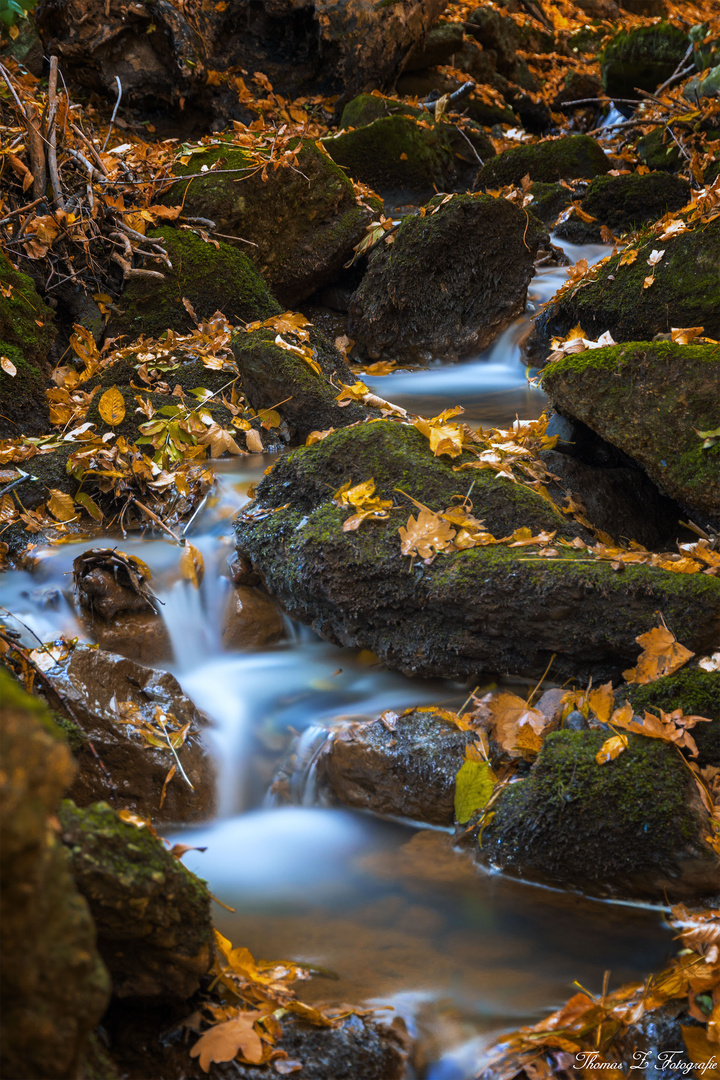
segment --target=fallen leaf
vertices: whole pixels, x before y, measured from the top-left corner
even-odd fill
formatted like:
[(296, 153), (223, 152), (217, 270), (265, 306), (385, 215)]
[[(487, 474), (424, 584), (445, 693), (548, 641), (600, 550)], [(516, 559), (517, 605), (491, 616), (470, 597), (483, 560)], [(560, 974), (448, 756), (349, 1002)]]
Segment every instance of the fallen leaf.
[(213, 1026), (203, 1034), (190, 1051), (190, 1056), (199, 1058), (200, 1067), (208, 1074), (211, 1064), (232, 1061), (241, 1053), (243, 1061), (256, 1065), (262, 1061), (263, 1052), (261, 1039), (254, 1029), (254, 1024), (265, 1015), (261, 1010), (255, 1010), (248, 1012), (240, 1012), (236, 1018)]
[(599, 766), (617, 758), (628, 746), (628, 739), (626, 735), (616, 735), (605, 740), (600, 749), (596, 755), (596, 761)]
[(204, 574), (204, 561), (203, 556), (199, 549), (187, 541), (182, 550), (180, 558), (179, 566), (182, 577), (192, 583), (195, 588), (199, 588)]
[(677, 328), (671, 328), (671, 340), (676, 343), (683, 345), (691, 343), (704, 332), (704, 327)]
[(56, 489), (48, 489), (50, 496), (47, 501), (47, 507), (56, 519), (62, 522), (66, 522), (73, 519), (77, 516), (74, 505), (74, 501), (71, 496)]
[(628, 683), (647, 684), (678, 670), (695, 654), (676, 641), (674, 635), (664, 627), (657, 627), (635, 639), (643, 648), (635, 668), (623, 672), (623, 676)]
[(122, 395), (117, 387), (113, 386), (103, 393), (98, 402), (98, 410), (103, 420), (111, 426), (116, 426), (121, 423), (125, 416), (125, 404)]
[(17, 369), (14, 363), (6, 356), (0, 356), (0, 368), (11, 377), (14, 377), (17, 373)]
[(654, 267), (656, 265), (661, 261), (665, 253), (664, 249), (660, 250), (653, 250), (647, 260), (647, 264)]
[(481, 809), (486, 805), (492, 794), (498, 779), (488, 762), (466, 758), (456, 775), (454, 800), (455, 816), (458, 823), (463, 824), (467, 823), (476, 811)]
[(711, 672), (714, 671), (720, 671), (720, 652), (716, 652), (711, 656), (705, 657), (699, 660), (698, 665), (702, 670)]
[(401, 526), (398, 530), (401, 540), (401, 550), (403, 555), (419, 556), (424, 559), (430, 558), (438, 552), (448, 550), (455, 536), (455, 531), (443, 517), (426, 509), (421, 509), (416, 519), (410, 516), (405, 527)]
[(541, 735), (549, 725), (548, 719), (540, 710), (530, 708), (525, 700), (509, 691), (490, 695), (482, 701), (490, 713), (493, 736), (504, 752), (513, 757), (520, 757), (522, 748), (517, 747), (518, 730), (525, 725), (529, 725), (536, 735)]
[(250, 428), (245, 434), (247, 448), (250, 452), (257, 453), (262, 453), (264, 449), (261, 436), (257, 430)]

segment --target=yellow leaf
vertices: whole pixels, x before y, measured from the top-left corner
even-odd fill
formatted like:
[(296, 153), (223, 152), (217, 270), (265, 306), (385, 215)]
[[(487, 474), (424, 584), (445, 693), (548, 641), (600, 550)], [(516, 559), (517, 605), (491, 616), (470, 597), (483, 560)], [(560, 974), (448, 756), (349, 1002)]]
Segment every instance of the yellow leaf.
[(588, 703), (598, 720), (602, 723), (608, 723), (614, 707), (614, 698), (612, 682), (608, 682), (600, 687), (591, 691), (588, 697)]
[(449, 549), (455, 536), (455, 530), (441, 516), (423, 508), (416, 519), (410, 516), (405, 527), (401, 526), (398, 530), (401, 540), (401, 550), (403, 555), (419, 556), (424, 559), (429, 558), (438, 553)]
[(72, 497), (56, 489), (49, 489), (50, 497), (47, 502), (47, 508), (57, 520), (64, 522), (74, 519), (77, 516), (74, 507), (74, 501)]
[(236, 1018), (213, 1026), (203, 1034), (190, 1051), (190, 1057), (199, 1057), (199, 1062), (204, 1072), (208, 1074), (211, 1064), (232, 1061), (241, 1053), (243, 1060), (256, 1065), (262, 1061), (263, 1051), (261, 1039), (254, 1029), (254, 1024), (265, 1015), (260, 1009), (249, 1012), (240, 1012)]
[(197, 547), (186, 541), (181, 554), (179, 566), (182, 577), (189, 581), (197, 588), (199, 588), (204, 574), (204, 560), (202, 554)]
[(677, 328), (671, 328), (671, 340), (676, 343), (683, 345), (690, 344), (704, 332), (704, 327), (699, 327)]
[(463, 824), (467, 823), (476, 811), (481, 809), (486, 805), (492, 794), (498, 779), (488, 762), (466, 758), (456, 776), (454, 801), (455, 811), (455, 817), (458, 823)]
[(625, 735), (617, 735), (607, 738), (596, 755), (596, 761), (599, 766), (617, 758), (628, 746), (628, 737)]
[(720, 1058), (720, 1050), (717, 1045), (710, 1042), (706, 1030), (700, 1027), (681, 1026), (681, 1032), (690, 1060), (697, 1065), (708, 1066), (701, 1069), (695, 1069), (695, 1076), (700, 1075), (706, 1080), (720, 1080), (720, 1066), (717, 1062)]
[(0, 356), (0, 368), (11, 377), (15, 376), (17, 372), (17, 369), (13, 362), (6, 356)]
[(623, 672), (623, 676), (628, 683), (646, 684), (673, 673), (683, 666), (695, 654), (676, 641), (674, 635), (664, 627), (657, 627), (646, 633), (638, 636), (636, 640), (643, 648), (635, 668)]
[(98, 409), (103, 420), (108, 424), (113, 427), (121, 423), (125, 416), (125, 404), (122, 395), (115, 385), (103, 393), (98, 402)]
[[(510, 692), (502, 692), (494, 695), (485, 702), (491, 715), (493, 736), (504, 752), (513, 757), (522, 756), (523, 749), (532, 749), (531, 745), (518, 745), (518, 736), (522, 727), (529, 725), (532, 731), (538, 736), (542, 735), (551, 721), (539, 710), (530, 708), (525, 700)], [(527, 733), (524, 733), (524, 742), (528, 740)]]
[(257, 430), (253, 429), (250, 429), (245, 432), (246, 443), (248, 450), (254, 453), (262, 453), (264, 448), (263, 447), (261, 436)]
[(646, 289), (650, 287), (654, 284), (654, 276), (650, 275), (644, 278), (642, 289)]

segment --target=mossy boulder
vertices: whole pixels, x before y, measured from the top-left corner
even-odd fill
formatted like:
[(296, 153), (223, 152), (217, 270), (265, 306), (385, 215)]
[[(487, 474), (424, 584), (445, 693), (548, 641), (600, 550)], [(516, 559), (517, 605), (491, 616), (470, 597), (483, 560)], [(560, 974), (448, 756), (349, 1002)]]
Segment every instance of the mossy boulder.
[(440, 22), (430, 29), (422, 43), (417, 43), (404, 62), (403, 71), (408, 72), (430, 68), (447, 63), (453, 55), (457, 53), (463, 48), (464, 40), (463, 28), (461, 24)]
[[(66, 714), (83, 733), (75, 752), (81, 768), (67, 794), (83, 807), (101, 798), (112, 798), (115, 805), (153, 819), (157, 824), (207, 820), (215, 809), (215, 768), (202, 742), (202, 730), (208, 720), (183, 693), (176, 679), (168, 673), (157, 671), (96, 647), (79, 645), (63, 660), (47, 671), (48, 678), (65, 703)], [(137, 726), (122, 720), (135, 717), (140, 725), (150, 725), (159, 732), (156, 739), (163, 743), (162, 726), (155, 716), (158, 707), (164, 724), (172, 731), (191, 725), (181, 746), (176, 749), (177, 759), (170, 749), (147, 741)], [(179, 768), (162, 793), (166, 778), (178, 759), (188, 779), (184, 779)], [(118, 711), (122, 703), (128, 712)]]
[(720, 97), (720, 63), (689, 81), (683, 89), (683, 97), (696, 104), (703, 98), (715, 98)]
[(707, 672), (698, 667), (687, 667), (672, 675), (666, 676), (646, 685), (629, 685), (616, 692), (617, 705), (628, 699), (636, 713), (642, 716), (645, 710), (656, 713), (660, 709), (669, 713), (681, 707), (685, 715), (694, 715), (711, 718), (711, 724), (699, 723), (690, 731), (699, 749), (698, 764), (702, 767), (709, 765), (720, 768), (720, 672)]
[(573, 200), (573, 193), (569, 188), (559, 183), (548, 184), (540, 182), (536, 182), (531, 185), (529, 192), (533, 197), (529, 207), (543, 224), (550, 227), (554, 224), (560, 214)]
[[(578, 529), (536, 492), (482, 470), (457, 472), (454, 467), (476, 459), (467, 452), (454, 459), (432, 456), (428, 442), (413, 426), (381, 420), (346, 428), (281, 459), (257, 487), (256, 500), (236, 522), (237, 547), (287, 612), (333, 643), (370, 648), (389, 666), (413, 675), (460, 677), (509, 671), (541, 675), (554, 652), (556, 677), (617, 677), (637, 656), (636, 636), (653, 625), (658, 607), (688, 648), (709, 650), (720, 629), (720, 580), (703, 575), (679, 575), (644, 566), (629, 566), (621, 576), (606, 563), (574, 562), (573, 548), (562, 562), (528, 559), (527, 550), (493, 546), (440, 555), (429, 565), (401, 554), (398, 528), (419, 512), (406, 496), (440, 512), (471, 487), (474, 513), (496, 537), (506, 536), (519, 526), (555, 531), (570, 540)], [(365, 522), (357, 531), (342, 532), (349, 511), (334, 504), (332, 495), (346, 482), (360, 483), (373, 477), (379, 497), (395, 501), (386, 521)]]
[(69, 860), (50, 822), (76, 770), (68, 747), (44, 704), (24, 693), (4, 668), (0, 668), (0, 706), (2, 710), (0, 796), (3, 823), (0, 832), (0, 938), (3, 960), (0, 982), (3, 1004), (0, 1026), (0, 1067), (3, 1076), (29, 1080), (39, 1077), (74, 1077), (86, 1040), (106, 1009), (110, 992), (110, 979), (96, 948), (95, 929), (88, 907), (71, 877)]
[(701, 898), (716, 893), (720, 870), (720, 861), (703, 840), (709, 829), (690, 774), (675, 748), (659, 741), (631, 734), (628, 748), (614, 760), (599, 766), (595, 757), (606, 737), (606, 733), (562, 731), (548, 735), (528, 778), (509, 785), (494, 804), (495, 816), (482, 834), (481, 860), (516, 876), (560, 888), (578, 890), (596, 895), (656, 900)]
[(425, 121), (396, 114), (379, 118), (359, 128), (343, 131), (322, 141), (323, 145), (333, 160), (346, 171), (351, 178), (368, 184), (385, 197), (391, 197), (401, 201), (425, 202), (437, 189), (444, 190), (453, 182), (455, 167), (453, 152), (443, 124), (434, 124), (429, 118)]
[(396, 232), (393, 244), (380, 244), (370, 257), (368, 270), (349, 306), (349, 334), (372, 360), (382, 357), (415, 362), (438, 358), (449, 359), (483, 349), (524, 309), (528, 285), (534, 272), (533, 261), (545, 232), (540, 225), (507, 200), (477, 194), (457, 195), (444, 202), (438, 197), (430, 204), (425, 215), (406, 218)]
[(62, 841), (70, 856), (74, 880), (88, 904), (97, 928), (99, 950), (111, 975), (114, 997), (161, 1001), (183, 1001), (192, 996), (213, 962), (213, 933), (210, 915), (210, 896), (203, 881), (192, 875), (149, 829), (124, 822), (106, 802), (100, 802), (81, 810), (69, 799), (60, 804), (59, 816)]
[(357, 380), (344, 357), (321, 331), (312, 329), (310, 341), (316, 362), (322, 370), (319, 374), (298, 354), (275, 344), (276, 332), (268, 329), (259, 329), (250, 333), (238, 332), (233, 337), (233, 348), (245, 395), (254, 410), (276, 407), (288, 424), (292, 443), (303, 442), (311, 432), (349, 425), (370, 416), (379, 416), (379, 412), (354, 401), (341, 407), (336, 400), (341, 390), (340, 382), (350, 385)]
[(640, 161), (650, 169), (674, 172), (682, 161), (680, 150), (668, 131), (661, 127), (657, 127), (637, 140), (635, 147)]
[(590, 179), (609, 172), (611, 163), (598, 143), (587, 135), (574, 135), (530, 145), (521, 146), (504, 151), (484, 166), (479, 175), (479, 185), (488, 189), (519, 184), (527, 174), (532, 182), (554, 183), (559, 180)]
[(194, 175), (207, 166), (209, 175), (175, 183), (164, 200), (173, 205), (183, 204), (185, 215), (213, 219), (219, 232), (239, 239), (231, 242), (250, 257), (272, 292), (283, 305), (294, 305), (321, 287), (346, 263), (374, 213), (356, 200), (352, 184), (340, 167), (314, 142), (308, 141), (296, 147), (297, 162), (268, 170), (267, 176), (246, 151), (223, 142), (191, 157), (187, 165), (176, 164), (175, 176)]
[(21, 434), (37, 435), (49, 430), (49, 412), (44, 392), (47, 385), (49, 372), (48, 355), (56, 334), (53, 312), (41, 299), (31, 278), (15, 269), (5, 255), (0, 253), (0, 357), (6, 357), (17, 369), (13, 377), (0, 367), (0, 438), (16, 437)]
[(464, 760), (466, 745), (474, 740), (472, 732), (462, 731), (440, 713), (431, 709), (414, 709), (398, 716), (351, 724), (334, 732), (317, 764), (318, 782), (327, 788), (332, 799), (342, 804), (382, 815), (407, 818), (428, 824), (449, 827), (454, 823), (455, 777)]
[(697, 432), (714, 429), (720, 420), (720, 345), (679, 345), (669, 342), (636, 342), (568, 355), (546, 367), (542, 383), (560, 412), (582, 422), (640, 464), (654, 483), (666, 494), (678, 501), (700, 524), (720, 527), (720, 444), (705, 448)]
[(121, 314), (113, 314), (107, 332), (114, 337), (124, 333), (131, 340), (142, 334), (148, 337), (158, 337), (169, 329), (185, 333), (196, 326), (182, 301), (187, 299), (200, 319), (208, 319), (219, 309), (233, 323), (261, 320), (282, 311), (248, 255), (224, 241), (207, 242), (191, 230), (167, 226), (150, 230), (147, 235), (151, 238), (161, 239), (172, 264), (172, 270), (161, 264), (156, 266), (165, 276), (165, 282), (131, 281), (124, 289), (118, 304)]
[[(548, 303), (536, 320), (526, 348), (529, 357), (541, 363), (548, 356), (552, 336), (562, 336), (579, 324), (588, 338), (596, 339), (608, 329), (616, 342), (650, 341), (658, 334), (668, 334), (673, 327), (703, 326), (706, 335), (715, 339), (720, 338), (720, 275), (716, 272), (720, 261), (720, 220), (716, 220), (665, 240), (654, 237), (642, 239), (636, 244), (637, 258), (631, 263), (627, 263), (627, 253), (618, 253), (597, 267), (592, 276)], [(665, 253), (653, 272), (647, 261), (654, 249)], [(654, 276), (653, 286), (644, 288), (645, 277)]]
[[(685, 55), (690, 42), (686, 32), (667, 22), (660, 22), (653, 25), (636, 27), (628, 31), (623, 29), (606, 45), (600, 56), (601, 72), (603, 87), (608, 95), (614, 98), (625, 99), (638, 98), (637, 90), (652, 92), (672, 75)], [(621, 104), (621, 112), (626, 107)]]
[(662, 172), (651, 172), (644, 175), (633, 173), (611, 176), (596, 177), (590, 185), (582, 201), (582, 209), (615, 232), (626, 231), (656, 220), (668, 212), (679, 210), (689, 202), (691, 195), (690, 185), (685, 179)]

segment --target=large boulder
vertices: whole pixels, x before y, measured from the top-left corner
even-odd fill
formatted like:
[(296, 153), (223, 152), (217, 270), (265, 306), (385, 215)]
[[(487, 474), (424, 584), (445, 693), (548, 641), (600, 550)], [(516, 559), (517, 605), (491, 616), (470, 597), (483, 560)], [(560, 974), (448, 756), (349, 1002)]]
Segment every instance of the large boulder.
[[(549, 302), (535, 321), (533, 332), (526, 344), (527, 355), (534, 361), (543, 362), (549, 353), (551, 339), (556, 336), (563, 337), (573, 328), (580, 325), (586, 338), (596, 339), (608, 330), (616, 342), (650, 341), (658, 334), (668, 334), (672, 328), (703, 327), (707, 337), (720, 339), (720, 275), (716, 272), (720, 261), (720, 218), (707, 223), (665, 239), (655, 236), (643, 239), (630, 249), (617, 254), (591, 270), (590, 274)], [(647, 263), (654, 250), (664, 252), (656, 265)], [(645, 278), (654, 277), (653, 284), (644, 288)]]
[[(249, 256), (279, 302), (288, 306), (298, 303), (330, 280), (346, 263), (374, 214), (356, 199), (352, 183), (321, 146), (309, 140), (296, 147), (297, 159), (264, 173), (252, 155), (231, 143), (219, 143), (191, 156), (187, 164), (176, 163), (175, 174), (179, 179), (164, 198), (173, 205), (182, 204), (186, 215), (211, 219), (225, 237), (236, 237), (239, 248)], [(209, 176), (196, 176), (207, 168)], [(183, 183), (183, 175), (195, 177)]]
[[(208, 721), (183, 693), (176, 679), (168, 673), (160, 672), (91, 646), (77, 646), (67, 657), (48, 670), (47, 677), (60, 698), (65, 724), (81, 768), (68, 793), (81, 807), (101, 799), (110, 799), (118, 809), (129, 809), (158, 823), (199, 821), (211, 817), (215, 806), (215, 769), (202, 741), (202, 729)], [(171, 751), (168, 740), (187, 726), (182, 742)], [(165, 785), (170, 770), (177, 770)]]
[(603, 86), (609, 96), (620, 99), (620, 111), (628, 108), (622, 99), (637, 99), (639, 90), (652, 92), (672, 75), (683, 59), (690, 43), (686, 32), (666, 21), (652, 25), (636, 27), (628, 31), (623, 29), (606, 45), (600, 57)]
[(130, 340), (142, 334), (148, 337), (158, 337), (169, 329), (178, 332), (186, 332), (196, 327), (183, 301), (188, 300), (199, 319), (209, 319), (220, 309), (232, 323), (261, 320), (280, 312), (281, 308), (270, 292), (248, 255), (224, 241), (205, 241), (190, 229), (179, 229), (166, 225), (159, 229), (151, 229), (147, 235), (162, 242), (172, 264), (172, 269), (159, 263), (156, 268), (165, 275), (165, 281), (129, 280), (117, 304), (118, 312), (113, 315), (108, 326), (108, 335), (116, 337), (124, 333)]
[(678, 501), (700, 524), (720, 527), (720, 444), (703, 447), (704, 440), (697, 432), (717, 428), (720, 379), (720, 345), (680, 345), (669, 342), (638, 342), (567, 355), (548, 365), (543, 375), (543, 385), (561, 414), (578, 419), (641, 465), (653, 482), (666, 494)]
[(629, 700), (635, 712), (643, 716), (645, 709), (657, 714), (659, 708), (669, 714), (680, 707), (686, 715), (695, 715), (709, 718), (712, 723), (698, 723), (691, 731), (699, 751), (697, 762), (701, 767), (710, 766), (720, 768), (720, 671), (706, 671), (698, 667), (686, 667), (679, 671), (644, 685), (630, 685), (617, 694), (617, 704), (621, 705), (625, 699)]
[(49, 411), (44, 392), (49, 372), (48, 355), (56, 334), (53, 312), (41, 299), (31, 278), (15, 269), (5, 255), (0, 252), (0, 359), (10, 362), (0, 365), (0, 439), (21, 435), (36, 435), (46, 432), (49, 427)]
[[(527, 549), (496, 545), (440, 554), (428, 564), (401, 554), (399, 530), (417, 510), (398, 489), (435, 512), (441, 512), (472, 486), (473, 513), (495, 537), (508, 537), (517, 527), (551, 531), (571, 540), (579, 529), (536, 492), (484, 469), (456, 472), (453, 467), (478, 460), (467, 451), (452, 459), (432, 456), (427, 439), (412, 426), (381, 420), (343, 429), (313, 446), (301, 448), (279, 460), (257, 487), (256, 500), (236, 521), (237, 546), (287, 612), (333, 643), (370, 648), (388, 665), (414, 675), (460, 677), (509, 671), (541, 675), (554, 652), (554, 677), (617, 677), (637, 655), (636, 637), (655, 623), (654, 612), (660, 608), (680, 641), (695, 651), (710, 651), (720, 628), (720, 580), (703, 575), (681, 575), (642, 565), (630, 565), (619, 575), (606, 563), (576, 562), (573, 548), (563, 549), (563, 561), (528, 559)], [(355, 531), (342, 531), (350, 510), (333, 503), (333, 494), (347, 481), (357, 484), (373, 477), (378, 497), (395, 503), (386, 520), (366, 521)]]
[(62, 795), (77, 771), (64, 738), (43, 703), (25, 694), (3, 668), (0, 672), (1, 742), (3, 767), (0, 776), (0, 937), (3, 959), (0, 981), (3, 1003), (0, 1027), (0, 1072), (18, 1080), (67, 1080), (75, 1076), (88, 1036), (104, 1014), (110, 995), (110, 979), (96, 948), (96, 933), (88, 907), (72, 879), (68, 856), (58, 840), (53, 822)]
[(292, 99), (304, 95), (341, 93), (348, 98), (365, 89), (390, 87), (413, 47), (421, 42), (444, 8), (446, 0), (411, 0), (379, 8), (373, 0), (305, 0), (301, 5), (288, 0), (237, 0), (233, 4), (182, 10), (167, 3), (136, 2), (129, 9), (124, 0), (41, 0), (35, 14), (46, 51), (59, 56), (64, 72), (80, 85), (115, 100), (119, 76), (126, 100), (143, 109), (171, 111), (208, 130), (218, 117), (247, 119), (238, 71), (265, 73), (279, 95)]
[(382, 358), (413, 362), (452, 358), (485, 348), (525, 307), (528, 286), (534, 271), (533, 261), (544, 232), (537, 222), (508, 201), (479, 194), (434, 199), (425, 214), (405, 219), (397, 231), (392, 244), (380, 244), (370, 257), (368, 270), (350, 303), (348, 332), (367, 356), (374, 360)]
[(560, 888), (578, 890), (597, 895), (656, 900), (701, 898), (715, 893), (720, 875), (720, 860), (704, 840), (710, 828), (691, 775), (674, 747), (654, 739), (630, 735), (628, 748), (615, 759), (599, 766), (595, 758), (608, 733), (588, 731), (561, 731), (547, 735), (529, 778), (513, 783), (502, 792), (493, 807), (495, 814), (482, 835), (481, 860), (516, 876)]
[(590, 179), (609, 172), (611, 163), (598, 143), (587, 135), (575, 135), (512, 148), (503, 152), (486, 164), (479, 174), (479, 185), (486, 188), (498, 188), (508, 185), (518, 185), (526, 175), (534, 182), (551, 183), (559, 180)]
[(582, 201), (582, 209), (615, 232), (628, 230), (658, 219), (669, 211), (679, 210), (689, 202), (692, 189), (687, 181), (664, 172), (651, 172), (644, 175), (629, 173), (616, 176), (599, 176), (592, 181)]
[(100, 802), (81, 810), (70, 800), (63, 801), (59, 811), (61, 837), (70, 857), (73, 875), (80, 893), (85, 897), (97, 928), (99, 949), (112, 978), (113, 997), (166, 1001), (185, 1001), (199, 988), (201, 978), (209, 971), (213, 956), (213, 931), (210, 915), (210, 896), (203, 882), (184, 867), (147, 826), (123, 822), (107, 803)]

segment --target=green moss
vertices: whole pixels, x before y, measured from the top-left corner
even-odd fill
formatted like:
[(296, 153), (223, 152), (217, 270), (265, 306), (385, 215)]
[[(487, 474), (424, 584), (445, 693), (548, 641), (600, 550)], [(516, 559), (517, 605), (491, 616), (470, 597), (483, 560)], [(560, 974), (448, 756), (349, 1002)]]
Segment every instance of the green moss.
[(62, 743), (66, 741), (65, 734), (57, 716), (53, 716), (45, 702), (37, 697), (26, 692), (14, 676), (0, 665), (0, 708), (19, 711), (32, 714), (41, 724), (44, 730)]
[(452, 173), (454, 161), (450, 144), (441, 125), (420, 126), (413, 118), (400, 115), (381, 116), (365, 126), (323, 140), (323, 144), (334, 161), (347, 170), (350, 176), (381, 190), (407, 191), (426, 196), (444, 184)]
[(358, 128), (369, 124), (378, 119), (396, 114), (413, 117), (429, 116), (428, 112), (417, 107), (408, 105), (399, 100), (375, 94), (360, 94), (351, 100), (344, 108), (339, 125), (342, 129), (353, 128)]
[(629, 31), (621, 30), (606, 46), (600, 56), (601, 72), (604, 90), (611, 96), (626, 98), (636, 98), (636, 88), (652, 92), (673, 73), (685, 55), (689, 42), (686, 32), (666, 22), (661, 22), (654, 25), (634, 28)]
[(677, 169), (681, 161), (680, 150), (668, 131), (660, 127), (656, 127), (649, 133), (641, 137), (636, 144), (636, 150), (642, 163), (652, 170), (663, 170), (671, 172)]
[(0, 368), (0, 438), (17, 436), (21, 434), (38, 435), (49, 427), (49, 415), (44, 393), (48, 369), (47, 360), (49, 351), (56, 334), (53, 312), (41, 299), (31, 278), (15, 269), (4, 254), (0, 253), (0, 283), (4, 289), (0, 293), (0, 356), (6, 356), (15, 366), (18, 372), (13, 377)]
[(585, 135), (575, 135), (532, 145), (516, 147), (501, 153), (481, 170), (479, 181), (481, 186), (494, 188), (510, 184), (518, 184), (526, 174), (531, 180), (546, 183), (552, 183), (561, 179), (589, 179), (609, 171), (610, 162), (596, 141)]
[(605, 176), (595, 178), (590, 185), (582, 203), (582, 209), (613, 230), (626, 230), (656, 220), (669, 211), (679, 210), (690, 200), (691, 186), (683, 179), (660, 171), (643, 175), (626, 174), (615, 177)]
[(543, 373), (543, 385), (562, 412), (580, 419), (607, 440), (638, 461), (657, 485), (684, 505), (700, 509), (711, 521), (720, 522), (720, 445), (705, 448), (697, 432), (717, 428), (719, 416), (717, 388), (720, 383), (720, 346), (632, 342), (566, 356), (548, 366)]
[(540, 221), (549, 226), (553, 224), (562, 210), (572, 203), (572, 193), (563, 185), (558, 183), (550, 184), (534, 182), (529, 190), (534, 198), (530, 206)]
[(642, 715), (645, 709), (656, 713), (659, 708), (668, 713), (681, 708), (684, 714), (711, 718), (712, 724), (698, 723), (691, 731), (700, 752), (698, 761), (701, 766), (709, 765), (720, 766), (720, 672), (706, 672), (699, 668), (686, 668), (672, 675), (667, 676), (649, 684), (640, 686), (630, 685), (617, 692), (619, 703), (626, 699), (630, 701), (636, 713)]
[(161, 268), (166, 277), (165, 283), (131, 282), (125, 289), (118, 305), (124, 314), (113, 317), (109, 331), (112, 337), (125, 333), (130, 339), (142, 334), (149, 337), (158, 337), (169, 329), (185, 333), (196, 326), (182, 301), (187, 298), (200, 319), (208, 319), (219, 309), (232, 323), (262, 320), (282, 310), (248, 256), (222, 241), (206, 242), (190, 230), (165, 227), (148, 231), (149, 238), (162, 238), (173, 268)]
[(555, 885), (593, 890), (632, 891), (631, 881), (639, 893), (653, 889), (653, 877), (659, 873), (672, 877), (689, 850), (702, 851), (700, 823), (691, 807), (691, 780), (687, 769), (671, 746), (639, 736), (630, 736), (628, 749), (612, 762), (599, 766), (595, 757), (607, 735), (593, 732), (559, 732), (548, 735), (529, 778), (510, 786), (497, 800), (495, 817), (483, 835), (483, 852), (490, 860), (517, 873)]

